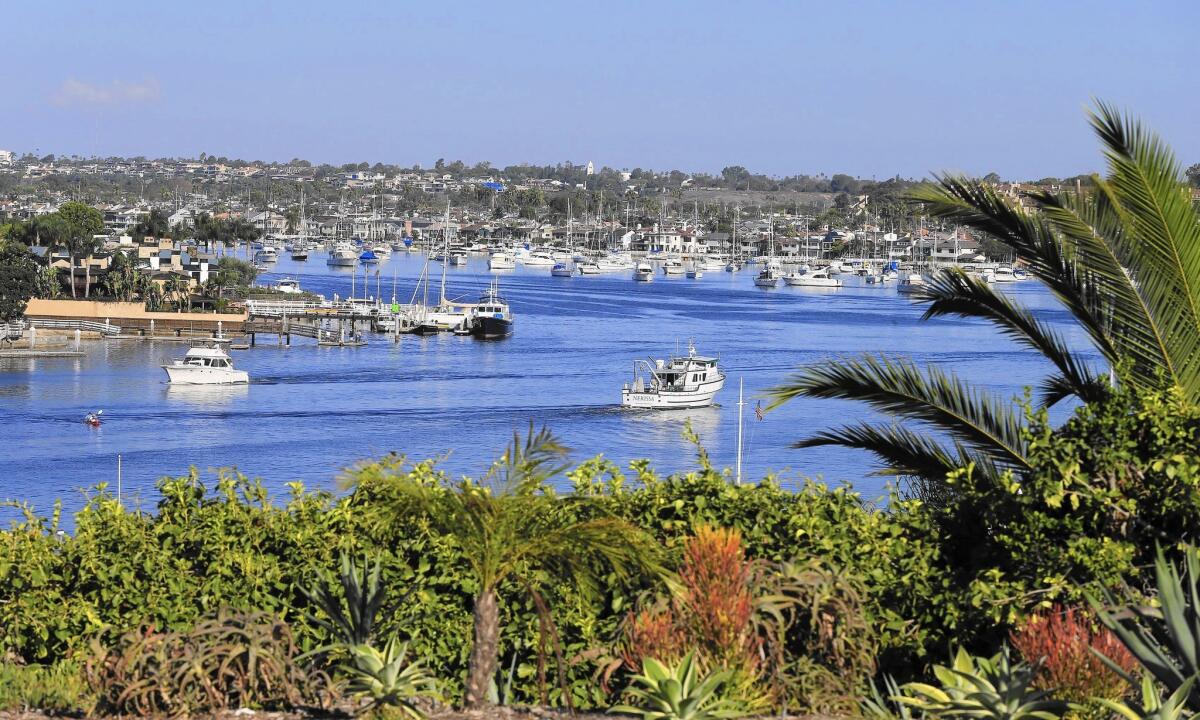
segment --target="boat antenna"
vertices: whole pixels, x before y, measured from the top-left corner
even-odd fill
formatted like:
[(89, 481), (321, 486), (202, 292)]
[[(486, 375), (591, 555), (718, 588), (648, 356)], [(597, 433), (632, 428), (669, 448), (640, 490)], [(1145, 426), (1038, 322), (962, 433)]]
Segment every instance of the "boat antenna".
[(735, 482), (738, 486), (742, 484), (743, 431), (744, 399), (743, 394), (744, 378), (739, 378), (739, 389), (737, 439), (736, 472), (735, 477)]

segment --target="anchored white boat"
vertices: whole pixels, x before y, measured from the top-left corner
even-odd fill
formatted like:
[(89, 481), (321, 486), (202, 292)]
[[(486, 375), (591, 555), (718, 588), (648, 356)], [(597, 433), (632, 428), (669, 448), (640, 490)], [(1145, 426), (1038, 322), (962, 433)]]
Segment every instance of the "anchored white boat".
[(489, 270), (510, 270), (515, 268), (515, 258), (509, 253), (502, 251), (498, 251), (491, 254), (489, 258)]
[(677, 409), (706, 407), (712, 405), (715, 395), (724, 386), (725, 376), (718, 367), (718, 358), (697, 355), (693, 342), (689, 341), (687, 356), (654, 361), (640, 360), (635, 362), (633, 382), (622, 387), (622, 407), (658, 409)]
[(184, 358), (175, 360), (172, 364), (162, 366), (168, 377), (168, 382), (172, 384), (243, 384), (249, 382), (248, 372), (234, 368), (230, 356), (218, 347), (214, 345), (192, 347), (187, 352)]
[(327, 264), (331, 266), (350, 267), (357, 266), (359, 255), (349, 243), (338, 243), (328, 255)]
[(785, 283), (790, 286), (811, 287), (831, 287), (836, 288), (842, 286), (842, 280), (830, 277), (827, 270), (823, 269), (819, 269), (809, 272), (804, 272), (790, 273), (784, 277)]
[(648, 282), (653, 280), (654, 272), (654, 268), (650, 263), (642, 262), (643, 263), (638, 263), (634, 270), (633, 279), (636, 281)]
[(768, 265), (755, 277), (754, 284), (759, 287), (772, 288), (778, 286), (779, 276), (779, 272), (774, 266)]
[(548, 267), (552, 266), (557, 262), (551, 254), (545, 251), (533, 251), (523, 258), (523, 264), (530, 267), (536, 267), (541, 266)]
[(281, 278), (275, 285), (275, 289), (279, 292), (290, 294), (301, 294), (302, 292), (299, 281), (293, 278)]
[(897, 292), (903, 294), (915, 294), (928, 285), (928, 283), (922, 275), (914, 273), (907, 275), (898, 282), (897, 287)]

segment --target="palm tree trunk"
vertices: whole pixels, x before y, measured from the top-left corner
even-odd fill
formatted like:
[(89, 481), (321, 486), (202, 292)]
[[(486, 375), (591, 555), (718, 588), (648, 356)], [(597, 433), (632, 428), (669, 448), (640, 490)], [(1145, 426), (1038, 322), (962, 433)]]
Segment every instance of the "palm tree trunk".
[(89, 255), (85, 260), (85, 298), (90, 297), (90, 262), (91, 256)]
[(74, 279), (75, 257), (73, 253), (69, 253), (70, 267), (69, 273), (70, 277), (70, 282), (72, 294), (72, 299), (77, 299), (76, 288), (76, 283)]
[(474, 640), (469, 660), (468, 676), (465, 691), (465, 703), (468, 708), (478, 708), (486, 705), (489, 685), (497, 667), (499, 631), (498, 602), (494, 588), (484, 591), (476, 598), (474, 608)]

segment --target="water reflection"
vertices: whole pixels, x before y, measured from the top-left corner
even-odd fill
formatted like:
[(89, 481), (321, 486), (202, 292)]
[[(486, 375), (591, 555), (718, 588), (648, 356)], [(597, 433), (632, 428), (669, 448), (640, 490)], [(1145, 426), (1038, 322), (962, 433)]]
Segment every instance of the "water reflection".
[(195, 385), (165, 384), (166, 396), (169, 401), (178, 401), (191, 405), (204, 407), (225, 406), (229, 405), (236, 401), (245, 400), (249, 395), (249, 384), (213, 385)]

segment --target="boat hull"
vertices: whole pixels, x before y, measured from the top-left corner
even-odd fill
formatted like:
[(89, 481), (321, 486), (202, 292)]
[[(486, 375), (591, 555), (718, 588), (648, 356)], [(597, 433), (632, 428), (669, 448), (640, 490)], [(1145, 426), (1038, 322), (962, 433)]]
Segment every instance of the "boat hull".
[(622, 389), (622, 406), (627, 408), (668, 410), (675, 409), (689, 409), (707, 407), (712, 405), (716, 394), (723, 388), (725, 379), (722, 375), (719, 380), (701, 384), (697, 389), (688, 391), (654, 391), (648, 390), (638, 391), (628, 388)]
[(245, 384), (249, 382), (248, 372), (242, 370), (188, 366), (179, 366), (167, 365), (162, 367), (168, 377), (168, 383), (175, 385), (220, 385)]
[(482, 339), (501, 339), (511, 336), (513, 332), (513, 321), (509, 319), (482, 316), (475, 319), (472, 334), (476, 337)]

